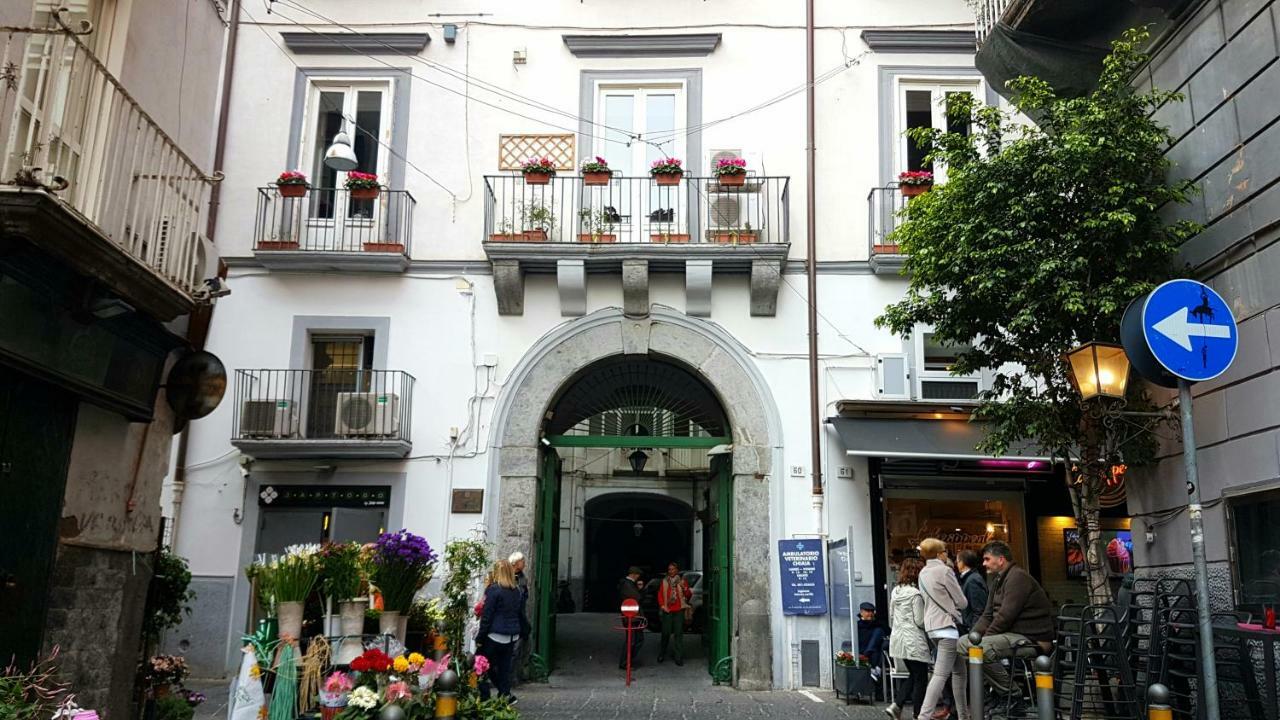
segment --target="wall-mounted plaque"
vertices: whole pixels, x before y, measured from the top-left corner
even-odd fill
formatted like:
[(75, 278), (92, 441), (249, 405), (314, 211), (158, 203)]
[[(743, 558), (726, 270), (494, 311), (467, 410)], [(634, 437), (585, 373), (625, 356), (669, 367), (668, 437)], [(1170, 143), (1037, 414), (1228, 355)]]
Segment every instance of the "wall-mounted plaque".
[(452, 493), (452, 513), (482, 513), (483, 509), (483, 497), (484, 491), (479, 489), (468, 490), (455, 489)]

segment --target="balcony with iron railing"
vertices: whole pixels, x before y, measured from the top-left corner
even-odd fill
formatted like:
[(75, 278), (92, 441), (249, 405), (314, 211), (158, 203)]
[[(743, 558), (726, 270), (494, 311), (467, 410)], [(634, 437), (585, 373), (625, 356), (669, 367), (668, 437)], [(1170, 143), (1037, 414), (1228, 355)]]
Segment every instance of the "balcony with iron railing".
[(201, 297), (203, 280), (215, 274), (213, 249), (203, 237), (210, 187), (218, 179), (204, 172), (153, 119), (74, 31), (59, 24), (55, 29), (7, 28), (0, 60), (0, 138), (5, 142), (0, 164), (0, 212), (9, 233), (25, 238), (83, 275), (93, 277), (132, 306), (164, 321), (189, 312)]
[(903, 188), (896, 183), (887, 186), (872, 188), (868, 195), (868, 226), (869, 258), (872, 269), (876, 274), (900, 274), (906, 258), (891, 235), (902, 221), (902, 211), (906, 208), (909, 197), (903, 194)]
[(265, 268), (287, 270), (349, 270), (403, 272), (407, 268), (412, 247), (413, 216), (416, 203), (409, 191), (387, 189), (364, 191), (341, 188), (316, 188), (276, 185), (259, 188), (256, 214), (254, 255)]
[(403, 371), (337, 367), (319, 370), (268, 369), (236, 370), (232, 445), (254, 458), (403, 458), (410, 453), (414, 377)]
[[(647, 276), (650, 271), (686, 272), (686, 280), (692, 279), (696, 304), (709, 299), (711, 273), (750, 273), (754, 315), (773, 315), (781, 266), (789, 250), (789, 178), (748, 175), (737, 180), (684, 175), (673, 183), (654, 177), (612, 177), (597, 181), (579, 175), (555, 175), (545, 183), (535, 183), (518, 174), (485, 177), (483, 245), (494, 268), (501, 314), (521, 313), (524, 272), (557, 272), (563, 298), (583, 298), (586, 273), (622, 269), (625, 296), (629, 291), (633, 309), (640, 312), (647, 303)], [(562, 302), (562, 313), (576, 313)]]
[(1013, 4), (1019, 0), (973, 0), (971, 4), (975, 15), (975, 31), (977, 44), (981, 46), (995, 25), (999, 22), (1009, 6)]

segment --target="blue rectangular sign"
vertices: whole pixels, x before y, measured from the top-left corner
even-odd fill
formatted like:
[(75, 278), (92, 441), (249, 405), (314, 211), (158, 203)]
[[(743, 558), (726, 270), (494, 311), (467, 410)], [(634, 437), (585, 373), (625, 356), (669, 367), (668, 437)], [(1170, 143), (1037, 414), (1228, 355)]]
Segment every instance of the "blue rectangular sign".
[(827, 613), (827, 592), (825, 586), (823, 544), (822, 539), (779, 540), (779, 551), (783, 613), (787, 615), (822, 615)]

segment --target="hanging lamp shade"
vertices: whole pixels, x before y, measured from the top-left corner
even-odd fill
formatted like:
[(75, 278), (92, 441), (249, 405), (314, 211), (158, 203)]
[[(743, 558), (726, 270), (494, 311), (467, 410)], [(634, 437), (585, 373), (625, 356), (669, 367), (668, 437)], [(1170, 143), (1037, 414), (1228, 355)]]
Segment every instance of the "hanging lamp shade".
[(357, 158), (352, 147), (351, 137), (344, 131), (340, 131), (335, 136), (332, 143), (326, 151), (324, 161), (325, 166), (331, 169), (344, 172), (356, 169), (358, 165)]

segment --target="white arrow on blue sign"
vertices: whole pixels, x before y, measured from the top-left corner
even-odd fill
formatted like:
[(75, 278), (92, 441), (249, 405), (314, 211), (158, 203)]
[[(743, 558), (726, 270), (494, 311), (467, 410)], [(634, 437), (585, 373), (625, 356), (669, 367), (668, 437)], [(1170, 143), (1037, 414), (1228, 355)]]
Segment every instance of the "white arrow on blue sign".
[(1180, 279), (1165, 282), (1148, 294), (1143, 304), (1141, 317), (1143, 334), (1147, 345), (1157, 362), (1175, 376), (1191, 382), (1210, 380), (1222, 374), (1233, 363), (1238, 347), (1238, 329), (1231, 310), (1221, 296), (1205, 284), (1190, 279)]

